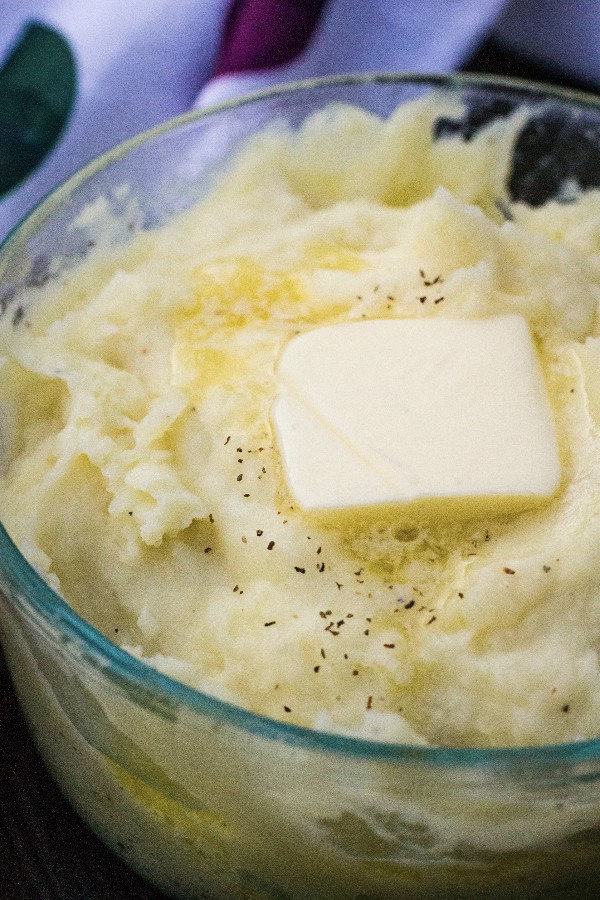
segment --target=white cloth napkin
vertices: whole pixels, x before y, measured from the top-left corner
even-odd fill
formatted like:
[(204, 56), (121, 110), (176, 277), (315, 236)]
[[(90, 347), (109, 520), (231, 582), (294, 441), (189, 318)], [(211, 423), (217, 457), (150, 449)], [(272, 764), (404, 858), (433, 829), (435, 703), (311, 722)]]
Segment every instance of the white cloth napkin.
[[(448, 71), (458, 66), (498, 21), (502, 39), (526, 54), (531, 47), (539, 59), (565, 65), (577, 57), (575, 69), (581, 74), (582, 61), (579, 52), (595, 42), (595, 52), (586, 56), (583, 74), (600, 79), (600, 55), (597, 48), (600, 25), (600, 4), (593, 0), (481, 0), (327, 0), (310, 41), (296, 58), (286, 64), (258, 71), (225, 73), (213, 78), (228, 13), (247, 0), (101, 0), (85, 4), (77, 0), (0, 0), (0, 64), (10, 53), (27, 22), (35, 20), (56, 29), (68, 41), (76, 59), (79, 91), (70, 120), (56, 146), (37, 169), (0, 201), (0, 239), (42, 196), (96, 155), (131, 135), (198, 105), (208, 104), (275, 83), (318, 75), (356, 71), (408, 70), (425, 72)], [(551, 17), (543, 13), (545, 4), (554, 7)], [(573, 24), (586, 22), (585, 32)]]

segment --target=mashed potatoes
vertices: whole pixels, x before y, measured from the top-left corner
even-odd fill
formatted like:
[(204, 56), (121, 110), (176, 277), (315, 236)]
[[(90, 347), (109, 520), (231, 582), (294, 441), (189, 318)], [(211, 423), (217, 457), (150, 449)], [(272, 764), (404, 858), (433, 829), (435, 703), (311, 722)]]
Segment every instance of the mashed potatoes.
[[(202, 690), (286, 722), (389, 741), (460, 746), (540, 744), (592, 737), (600, 733), (600, 343), (597, 310), (600, 293), (600, 191), (536, 209), (510, 203), (504, 192), (518, 121), (495, 122), (467, 143), (458, 137), (431, 140), (439, 107), (430, 99), (406, 106), (386, 122), (351, 107), (333, 107), (309, 119), (298, 133), (274, 127), (251, 141), (205, 200), (161, 229), (139, 233), (125, 249), (94, 249), (80, 268), (28, 291), (3, 329), (2, 409), (4, 465), (0, 496), (0, 516), (18, 547), (75, 609), (113, 640), (167, 674)], [(370, 318), (483, 317), (509, 313), (525, 316), (536, 341), (558, 432), (563, 481), (553, 500), (533, 511), (460, 523), (401, 527), (387, 520), (320, 525), (297, 508), (288, 492), (269, 413), (277, 390), (275, 362), (291, 336), (316, 326)]]

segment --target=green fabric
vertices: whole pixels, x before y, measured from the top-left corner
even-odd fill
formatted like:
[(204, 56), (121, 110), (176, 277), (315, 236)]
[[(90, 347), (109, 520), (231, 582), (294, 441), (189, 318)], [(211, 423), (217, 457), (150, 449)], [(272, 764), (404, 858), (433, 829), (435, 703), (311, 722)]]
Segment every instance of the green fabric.
[(67, 121), (75, 100), (77, 79), (74, 56), (66, 40), (52, 28), (36, 23), (27, 24), (20, 39), (0, 72), (0, 196), (19, 184), (44, 158), (56, 143)]

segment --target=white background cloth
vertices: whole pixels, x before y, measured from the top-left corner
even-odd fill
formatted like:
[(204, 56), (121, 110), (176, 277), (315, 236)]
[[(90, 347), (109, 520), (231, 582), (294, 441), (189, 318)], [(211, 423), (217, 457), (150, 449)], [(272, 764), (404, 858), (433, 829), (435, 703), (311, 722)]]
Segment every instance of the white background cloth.
[(48, 191), (95, 156), (125, 138), (199, 104), (212, 103), (277, 82), (318, 75), (355, 71), (409, 70), (426, 72), (447, 71), (457, 67), (496, 24), (498, 37), (518, 51), (600, 82), (600, 2), (596, 0), (469, 0), (329, 0), (311, 42), (297, 60), (280, 68), (210, 80), (230, 0), (63, 0), (0, 0), (0, 62), (7, 57), (27, 21), (36, 20), (57, 29), (68, 41), (76, 57), (78, 72), (78, 96), (68, 126), (50, 156), (20, 185), (0, 201), (0, 239)]

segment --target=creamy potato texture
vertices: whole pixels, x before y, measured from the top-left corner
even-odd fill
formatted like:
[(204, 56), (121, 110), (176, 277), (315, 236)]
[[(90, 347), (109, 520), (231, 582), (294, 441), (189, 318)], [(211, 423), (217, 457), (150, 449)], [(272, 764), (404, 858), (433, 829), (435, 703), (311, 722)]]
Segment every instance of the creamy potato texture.
[[(0, 513), (11, 537), (54, 588), (108, 637), (161, 670), (192, 686), (286, 722), (389, 741), (466, 746), (535, 744), (591, 737), (600, 733), (600, 344), (597, 311), (600, 294), (600, 193), (593, 191), (536, 209), (509, 202), (504, 189), (518, 122), (507, 120), (487, 126), (472, 140), (431, 138), (440, 107), (427, 100), (405, 106), (386, 122), (351, 107), (332, 107), (309, 119), (297, 133), (275, 126), (249, 142), (205, 199), (161, 229), (138, 233), (125, 249), (92, 250), (82, 266), (23, 295), (18, 314), (4, 316), (1, 385), (3, 460)], [(322, 524), (296, 507), (288, 492), (269, 413), (277, 391), (274, 363), (291, 336), (314, 327), (366, 318), (483, 317), (510, 313), (525, 316), (536, 342), (559, 437), (563, 481), (554, 498), (534, 511), (462, 522), (402, 527), (389, 519)]]

